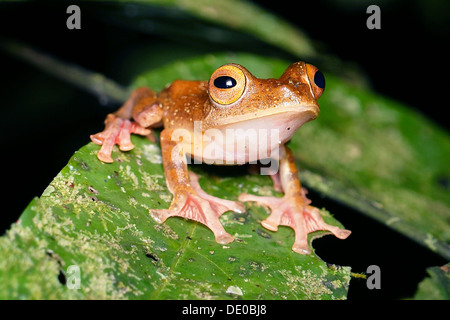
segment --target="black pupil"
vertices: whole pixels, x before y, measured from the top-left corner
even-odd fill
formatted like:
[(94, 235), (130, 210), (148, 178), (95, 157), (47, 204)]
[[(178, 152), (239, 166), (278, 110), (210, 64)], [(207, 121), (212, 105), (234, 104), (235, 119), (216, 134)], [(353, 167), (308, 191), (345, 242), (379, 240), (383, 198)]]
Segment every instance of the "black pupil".
[(226, 89), (234, 87), (237, 83), (235, 79), (231, 77), (227, 76), (218, 76), (214, 81), (214, 86), (218, 87), (216, 88)]
[(322, 72), (318, 70), (315, 74), (314, 77), (314, 82), (316, 85), (318, 87), (322, 89), (326, 88), (325, 87), (325, 78)]

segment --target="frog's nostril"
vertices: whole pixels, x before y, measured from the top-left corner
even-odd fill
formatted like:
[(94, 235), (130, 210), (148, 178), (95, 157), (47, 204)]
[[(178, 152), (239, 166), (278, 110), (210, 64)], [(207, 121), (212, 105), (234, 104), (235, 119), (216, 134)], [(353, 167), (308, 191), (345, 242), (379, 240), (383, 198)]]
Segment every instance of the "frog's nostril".
[(316, 86), (322, 89), (326, 88), (325, 87), (325, 78), (323, 74), (320, 70), (317, 70), (314, 76), (314, 82)]

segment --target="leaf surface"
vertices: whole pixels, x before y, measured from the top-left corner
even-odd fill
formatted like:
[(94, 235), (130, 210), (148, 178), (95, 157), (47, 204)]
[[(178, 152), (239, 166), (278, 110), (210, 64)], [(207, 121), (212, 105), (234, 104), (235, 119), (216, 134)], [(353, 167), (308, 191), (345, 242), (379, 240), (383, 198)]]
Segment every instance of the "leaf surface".
[[(199, 223), (178, 218), (171, 218), (161, 225), (156, 223), (147, 212), (151, 208), (168, 208), (172, 197), (166, 188), (159, 147), (142, 137), (132, 137), (136, 148), (124, 154), (116, 149), (113, 164), (103, 164), (95, 158), (98, 146), (91, 143), (77, 151), (68, 164), (45, 190), (42, 196), (31, 203), (17, 224), (0, 241), (1, 256), (15, 257), (2, 262), (3, 278), (14, 273), (14, 281), (2, 281), (2, 298), (23, 298), (156, 299), (343, 299), (347, 295), (350, 268), (328, 265), (314, 254), (303, 256), (292, 252), (293, 231), (284, 227), (275, 233), (266, 230), (258, 223), (267, 216), (266, 209), (252, 205), (245, 214), (226, 213), (220, 218), (226, 230), (237, 237), (233, 243), (226, 245), (217, 244), (211, 231)], [(216, 196), (235, 200), (240, 192), (274, 194), (269, 177), (242, 175), (220, 177), (199, 167), (196, 171), (203, 177), (200, 181), (206, 191)], [(81, 273), (81, 290), (71, 290), (57, 281), (69, 282), (74, 280), (66, 273), (70, 265), (79, 266)], [(339, 225), (324, 209), (322, 213), (327, 222)], [(313, 236), (321, 236), (323, 232), (318, 232)]]

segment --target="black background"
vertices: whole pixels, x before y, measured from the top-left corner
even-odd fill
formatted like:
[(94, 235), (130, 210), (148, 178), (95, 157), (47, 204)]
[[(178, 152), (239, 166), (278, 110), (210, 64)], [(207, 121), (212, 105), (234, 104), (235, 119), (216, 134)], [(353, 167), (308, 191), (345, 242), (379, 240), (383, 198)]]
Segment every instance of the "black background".
[[(449, 1), (434, 1), (432, 6), (425, 1), (380, 1), (381, 15), (381, 30), (368, 30), (366, 26), (368, 2), (350, 1), (344, 6), (338, 1), (255, 1), (268, 10), (285, 18), (303, 30), (323, 48), (346, 62), (357, 64), (367, 76), (373, 89), (381, 94), (406, 103), (439, 124), (443, 128), (448, 128), (447, 102), (448, 80), (447, 44), (449, 31)], [(0, 229), (3, 233), (19, 216), (31, 199), (40, 194), (78, 148), (89, 142), (89, 135), (102, 129), (104, 115), (118, 107), (114, 104), (103, 104), (95, 97), (42, 72), (17, 59), (0, 52), (0, 167), (2, 171), (2, 215)], [(34, 2), (20, 4), (2, 3), (0, 9), (0, 37), (20, 40), (56, 57), (102, 73), (125, 86), (131, 80), (122, 73), (127, 57), (127, 49), (145, 41), (151, 45), (173, 41), (178, 44), (183, 43), (181, 39), (167, 39), (163, 35), (142, 33), (105, 23), (92, 16), (89, 3), (79, 3), (82, 13), (82, 29), (69, 31), (66, 27), (66, 6), (77, 2), (51, 3)], [(426, 274), (425, 267), (444, 264), (444, 260), (402, 236), (369, 219), (341, 205), (312, 192), (311, 197), (316, 206), (325, 206), (350, 230), (364, 230), (364, 234), (354, 233), (346, 242), (327, 237), (314, 241), (314, 248), (326, 262), (352, 266), (354, 272), (364, 272), (370, 264), (380, 265), (382, 272), (382, 290), (368, 290), (363, 280), (353, 279), (348, 298), (380, 298), (387, 299), (408, 297), (414, 294), (417, 284)], [(274, 52), (273, 48), (261, 46), (257, 50), (268, 50), (262, 53)], [(218, 44), (214, 51), (225, 49)]]

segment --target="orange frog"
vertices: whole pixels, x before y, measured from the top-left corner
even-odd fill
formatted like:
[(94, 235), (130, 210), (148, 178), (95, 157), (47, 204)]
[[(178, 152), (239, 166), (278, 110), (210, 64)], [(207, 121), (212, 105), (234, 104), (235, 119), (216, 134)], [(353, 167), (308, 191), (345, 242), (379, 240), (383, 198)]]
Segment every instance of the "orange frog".
[(224, 244), (234, 241), (233, 236), (226, 232), (218, 218), (225, 212), (230, 211), (241, 213), (245, 210), (242, 202), (220, 199), (209, 195), (201, 189), (196, 175), (188, 172), (186, 159), (213, 164), (239, 164), (272, 158), (270, 175), (276, 189), (285, 193), (282, 198), (257, 196), (246, 194), (239, 195), (239, 201), (254, 201), (271, 208), (271, 215), (261, 223), (267, 229), (276, 231), (279, 225), (290, 226), (295, 232), (293, 251), (303, 254), (311, 253), (307, 240), (307, 234), (319, 230), (328, 230), (341, 239), (348, 238), (350, 231), (326, 224), (323, 220), (318, 209), (310, 205), (301, 186), (293, 156), (286, 144), (301, 125), (317, 117), (320, 109), (317, 101), (325, 88), (325, 80), (322, 73), (314, 66), (299, 61), (290, 65), (279, 79), (261, 79), (254, 76), (245, 68), (237, 64), (227, 64), (218, 68), (207, 81), (175, 81), (158, 94), (147, 88), (138, 88), (118, 111), (106, 117), (104, 131), (91, 136), (93, 142), (102, 146), (97, 157), (104, 162), (112, 163), (111, 151), (116, 143), (123, 152), (134, 148), (129, 134), (149, 135), (151, 128), (163, 126), (160, 138), (167, 187), (174, 196), (169, 209), (151, 209), (150, 214), (158, 223), (162, 223), (169, 217), (178, 216), (194, 220), (204, 224), (213, 232), (218, 243)]

